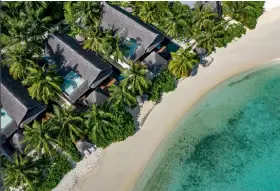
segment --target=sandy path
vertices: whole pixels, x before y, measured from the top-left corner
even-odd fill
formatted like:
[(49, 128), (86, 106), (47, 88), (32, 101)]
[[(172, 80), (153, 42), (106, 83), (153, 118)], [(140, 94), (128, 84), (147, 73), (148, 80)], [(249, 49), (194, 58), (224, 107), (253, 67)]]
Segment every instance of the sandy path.
[(207, 68), (200, 67), (198, 73), (195, 77), (188, 78), (182, 81), (174, 92), (164, 95), (162, 103), (157, 105), (150, 114), (142, 128), (132, 137), (123, 142), (111, 145), (107, 150), (105, 155), (101, 162), (99, 167), (94, 171), (89, 173), (84, 181), (79, 183), (74, 190), (89, 191), (117, 191), (132, 190), (146, 165), (149, 159), (152, 155), (157, 147), (188, 109), (202, 97), (209, 90), (228, 78), (243, 71), (280, 57), (280, 6), (262, 15), (255, 30), (247, 32), (246, 36), (244, 36), (236, 42), (231, 44), (226, 48), (219, 49), (211, 56), (216, 60)]

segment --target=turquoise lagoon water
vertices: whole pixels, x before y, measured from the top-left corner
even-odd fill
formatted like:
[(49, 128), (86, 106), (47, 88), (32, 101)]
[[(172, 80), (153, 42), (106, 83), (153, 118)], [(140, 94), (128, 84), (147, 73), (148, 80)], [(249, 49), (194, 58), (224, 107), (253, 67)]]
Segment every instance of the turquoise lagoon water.
[(142, 174), (134, 190), (157, 191), (181, 191), (185, 190), (190, 191), (280, 191), (280, 66), (275, 63), (270, 64), (250, 71), (231, 78), (214, 89), (204, 96), (183, 118), (163, 143), (159, 147)]

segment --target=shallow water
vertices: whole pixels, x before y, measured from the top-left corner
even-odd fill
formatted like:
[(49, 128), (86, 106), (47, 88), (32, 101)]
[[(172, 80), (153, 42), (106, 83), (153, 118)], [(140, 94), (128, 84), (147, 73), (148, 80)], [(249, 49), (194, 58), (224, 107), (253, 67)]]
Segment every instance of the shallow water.
[(236, 76), (228, 80), (217, 87), (204, 96), (183, 118), (163, 143), (159, 147), (147, 166), (144, 171), (134, 190), (138, 190), (153, 191), (158, 190), (179, 191), (183, 190), (196, 191), (280, 191), (280, 65), (272, 63)]

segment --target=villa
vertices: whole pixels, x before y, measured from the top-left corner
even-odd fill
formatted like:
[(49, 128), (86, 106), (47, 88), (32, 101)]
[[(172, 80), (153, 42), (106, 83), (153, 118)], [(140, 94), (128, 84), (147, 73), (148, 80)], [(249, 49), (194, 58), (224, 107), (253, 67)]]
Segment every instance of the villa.
[[(105, 79), (109, 77), (112, 72), (111, 66), (105, 61), (94, 53), (89, 51), (83, 50), (78, 41), (69, 36), (65, 34), (52, 34), (48, 36), (45, 47), (45, 58), (49, 64), (59, 64), (60, 68), (59, 67), (58, 73), (64, 77), (64, 81), (61, 87), (64, 93), (64, 96), (73, 104), (87, 92), (96, 89)], [(90, 95), (98, 95), (94, 93)]]
[[(101, 23), (101, 28), (111, 29), (116, 31), (116, 35), (120, 36), (123, 40), (128, 49), (128, 50), (125, 54), (126, 57), (134, 62), (140, 59), (145, 53), (149, 53), (163, 41), (165, 37), (161, 35), (159, 31), (152, 27), (146, 24), (134, 16), (122, 9), (116, 6), (109, 5), (108, 3), (104, 2), (103, 5), (103, 9)], [(125, 69), (130, 67), (124, 63), (120, 63)]]
[(41, 103), (34, 100), (30, 97), (26, 88), (22, 85), (20, 81), (15, 80), (11, 77), (7, 68), (5, 67), (1, 67), (1, 148), (2, 146), (1, 154), (9, 158), (10, 160), (14, 149), (15, 149), (16, 145), (13, 145), (13, 140), (15, 140), (14, 136), (17, 136), (17, 131), (21, 131), (24, 125), (29, 123), (35, 119), (46, 110), (46, 106)]

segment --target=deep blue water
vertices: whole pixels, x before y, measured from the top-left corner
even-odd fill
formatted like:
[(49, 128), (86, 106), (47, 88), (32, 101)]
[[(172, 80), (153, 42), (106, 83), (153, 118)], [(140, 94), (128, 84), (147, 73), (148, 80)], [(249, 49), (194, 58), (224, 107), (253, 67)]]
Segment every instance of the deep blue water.
[(280, 191), (280, 65), (273, 63), (236, 76), (228, 80), (212, 90), (201, 99), (183, 118), (163, 143), (159, 147), (147, 166), (142, 175), (134, 190), (157, 191), (181, 191), (185, 190), (192, 191)]

